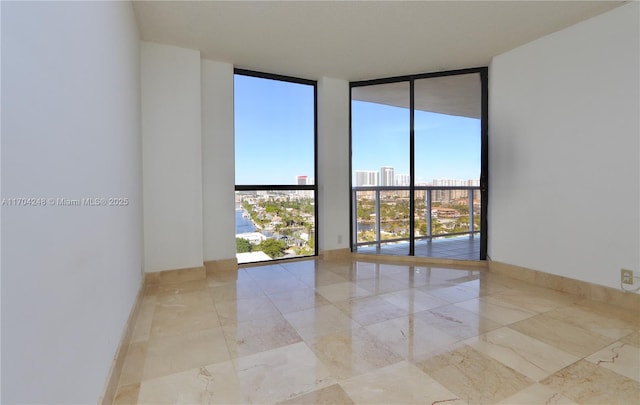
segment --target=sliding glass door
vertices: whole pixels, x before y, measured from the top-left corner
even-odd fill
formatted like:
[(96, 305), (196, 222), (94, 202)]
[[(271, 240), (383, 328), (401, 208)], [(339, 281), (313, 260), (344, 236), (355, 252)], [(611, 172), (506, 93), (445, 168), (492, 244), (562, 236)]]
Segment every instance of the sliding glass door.
[[(356, 231), (354, 235), (357, 244), (373, 242), (379, 245), (391, 244), (408, 248), (406, 244), (397, 245), (398, 241), (408, 240), (410, 231), (409, 220), (409, 161), (406, 154), (409, 149), (410, 111), (406, 106), (409, 102), (409, 82), (400, 82), (352, 88), (352, 96), (354, 100), (365, 100), (352, 102), (352, 165), (353, 169), (352, 182), (356, 187), (354, 191), (354, 218)], [(391, 98), (395, 102), (384, 102)]]
[(351, 83), (352, 205), (352, 250), (357, 252), (423, 256), (450, 259), (478, 260), (486, 258), (486, 180), (487, 176), (486, 151), (487, 145), (486, 68)]

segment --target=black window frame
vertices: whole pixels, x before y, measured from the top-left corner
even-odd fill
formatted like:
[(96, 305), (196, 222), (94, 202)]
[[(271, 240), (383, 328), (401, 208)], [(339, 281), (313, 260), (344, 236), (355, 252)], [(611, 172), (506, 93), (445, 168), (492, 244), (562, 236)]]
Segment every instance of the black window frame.
[(410, 205), (409, 226), (410, 232), (410, 245), (409, 256), (415, 257), (415, 243), (414, 236), (415, 222), (414, 213), (415, 195), (414, 172), (415, 166), (414, 162), (415, 156), (415, 92), (415, 81), (422, 79), (470, 74), (479, 74), (481, 82), (481, 169), (480, 177), (481, 215), (480, 260), (486, 260), (487, 256), (488, 222), (487, 218), (489, 201), (488, 196), (489, 179), (488, 146), (488, 66), (416, 74), (349, 82), (349, 157), (350, 233), (350, 249), (353, 253), (356, 249), (354, 242), (354, 213), (352, 207), (354, 207), (353, 194), (352, 140), (353, 132), (352, 116), (353, 88), (376, 85), (404, 82), (409, 82), (410, 133), (410, 149), (409, 153), (410, 161), (410, 174), (411, 183), (409, 187), (410, 193)]
[[(314, 137), (313, 141), (314, 147), (314, 185), (285, 185), (281, 184), (261, 185), (239, 185), (234, 183), (235, 191), (305, 191), (313, 191), (314, 195), (314, 255), (299, 256), (287, 258), (276, 258), (269, 261), (251, 262), (242, 263), (242, 264), (265, 263), (269, 263), (277, 261), (284, 261), (310, 257), (317, 257), (319, 252), (318, 233), (319, 224), (318, 221), (318, 150), (318, 94), (317, 81), (289, 76), (255, 71), (239, 68), (234, 68), (234, 76), (239, 75), (285, 82), (312, 86), (313, 90), (314, 106)], [(234, 142), (235, 140), (235, 129), (234, 131)], [(234, 174), (235, 172), (235, 162), (234, 164)]]

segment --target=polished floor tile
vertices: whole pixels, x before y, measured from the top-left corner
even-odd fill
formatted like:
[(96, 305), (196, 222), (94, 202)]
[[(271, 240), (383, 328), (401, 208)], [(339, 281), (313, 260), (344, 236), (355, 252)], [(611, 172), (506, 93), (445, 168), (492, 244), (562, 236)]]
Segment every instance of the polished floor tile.
[(414, 313), (447, 305), (448, 302), (430, 295), (414, 288), (410, 288), (399, 291), (382, 295), (380, 297), (394, 305), (410, 313)]
[(379, 296), (356, 298), (344, 301), (337, 302), (335, 305), (359, 324), (364, 326), (381, 322), (403, 316), (409, 313), (400, 307), (393, 304)]
[(163, 284), (158, 285), (157, 290), (157, 295), (162, 297), (165, 296), (172, 296), (179, 295), (191, 292), (202, 291), (206, 289), (207, 285), (203, 283), (199, 279), (194, 281), (188, 281), (171, 283)]
[(546, 289), (480, 269), (381, 262), (315, 259), (277, 263), (209, 274), (204, 280), (145, 286), (130, 338), (123, 347), (126, 352), (113, 404), (220, 404), (247, 403), (327, 404), (476, 403), (529, 404), (640, 403), (640, 312), (622, 308)]
[(555, 372), (579, 360), (579, 358), (545, 343), (506, 327), (504, 327), (465, 341), (470, 346), (476, 350), (497, 360), (535, 381), (540, 381)]
[(234, 359), (237, 376), (246, 403), (272, 403), (287, 400), (312, 391), (329, 386), (335, 383), (335, 379), (323, 364), (304, 343), (298, 343), (288, 346)]
[(150, 332), (150, 337), (173, 335), (178, 335), (184, 333), (184, 331), (196, 331), (215, 328), (220, 326), (217, 313), (213, 305), (182, 309), (170, 307), (157, 307), (154, 314)]
[(640, 382), (640, 362), (637, 360), (640, 359), (640, 349), (624, 342), (617, 342), (612, 344), (600, 351), (586, 358), (586, 360), (632, 379), (636, 381)]
[(301, 395), (279, 403), (279, 404), (294, 405), (349, 405), (354, 404), (354, 402), (339, 384), (334, 384), (328, 387), (319, 389), (306, 394)]
[(281, 314), (266, 295), (261, 297), (241, 299), (234, 301), (225, 301), (216, 303), (215, 305), (221, 324), (224, 325), (253, 320), (256, 320)]
[(341, 383), (347, 393), (356, 403), (363, 404), (433, 404), (437, 403), (458, 404), (466, 403), (408, 361), (402, 361), (347, 380)]
[(213, 328), (205, 330), (161, 337), (150, 339), (147, 345), (142, 376), (143, 380), (175, 373), (200, 366), (228, 360), (230, 358), (222, 328)]
[(232, 404), (241, 404), (243, 400), (233, 365), (230, 361), (200, 367), (177, 373), (144, 381), (140, 386), (138, 404), (213, 404), (217, 403)]
[(326, 335), (345, 330), (349, 330), (357, 326), (356, 322), (333, 305), (326, 305), (310, 309), (284, 314), (284, 316), (302, 338), (308, 341)]
[(498, 403), (501, 405), (538, 405), (542, 404), (549, 405), (577, 405), (575, 402), (554, 391), (548, 387), (540, 384), (534, 384)]
[(510, 289), (495, 293), (493, 296), (510, 303), (539, 313), (550, 311), (556, 308), (569, 305), (578, 300), (578, 298), (568, 294), (535, 286), (529, 286), (525, 284), (518, 288)]
[(267, 295), (271, 301), (278, 309), (282, 313), (289, 313), (318, 307), (329, 304), (329, 301), (316, 292), (313, 288), (303, 287)]
[(302, 339), (291, 325), (287, 322), (283, 316), (279, 314), (275, 316), (232, 324), (223, 326), (223, 329), (229, 351), (233, 358), (249, 355), (284, 346), (302, 341)]
[[(449, 303), (456, 303), (480, 297), (482, 294), (480, 290), (471, 286), (461, 284), (439, 288), (435, 288), (431, 285), (420, 287), (420, 289), (435, 297), (443, 300)], [(451, 283), (451, 281), (447, 280), (447, 284)]]
[(436, 328), (450, 335), (462, 340), (467, 338), (477, 336), (502, 326), (500, 324), (489, 319), (453, 305), (448, 305), (429, 310), (416, 313), (415, 317)]
[(599, 334), (558, 319), (548, 314), (542, 314), (510, 325), (510, 328), (579, 357), (585, 357), (605, 347), (616, 339), (605, 336)]
[(621, 339), (621, 341), (630, 345), (640, 348), (640, 331), (636, 331), (636, 332), (630, 334)]
[(472, 403), (488, 404), (500, 401), (518, 392), (533, 384), (532, 380), (500, 362), (482, 354), (470, 347), (466, 346), (431, 358), (419, 363), (418, 367), (437, 381), (465, 402)]
[(240, 299), (257, 298), (265, 295), (256, 282), (252, 280), (245, 280), (245, 281), (212, 287), (209, 288), (210, 295), (213, 299), (214, 303), (217, 303), (225, 301), (235, 301)]
[(440, 349), (456, 343), (459, 339), (446, 333), (439, 329), (428, 324), (412, 315), (391, 319), (386, 321), (367, 326), (366, 330), (373, 335), (388, 348), (403, 358), (410, 360), (415, 360)]
[(531, 317), (537, 315), (537, 313), (528, 309), (517, 306), (501, 300), (495, 297), (487, 296), (457, 303), (456, 306), (472, 312), (504, 325), (508, 325)]
[(580, 404), (637, 404), (640, 398), (640, 383), (598, 365), (585, 360), (581, 360), (544, 379), (541, 383), (547, 386), (554, 391)]
[(357, 328), (323, 336), (309, 343), (314, 353), (338, 380), (343, 380), (401, 361), (402, 357), (396, 354), (363, 328)]
[(626, 336), (631, 333), (637, 328), (637, 324), (629, 320), (621, 319), (615, 316), (603, 314), (601, 315), (588, 310), (586, 308), (576, 305), (561, 307), (547, 313), (546, 315), (567, 323), (588, 330), (593, 333), (616, 339)]
[(361, 297), (372, 295), (373, 293), (361, 287), (357, 284), (353, 282), (345, 282), (316, 287), (316, 289), (323, 297), (332, 302), (344, 301), (352, 298)]

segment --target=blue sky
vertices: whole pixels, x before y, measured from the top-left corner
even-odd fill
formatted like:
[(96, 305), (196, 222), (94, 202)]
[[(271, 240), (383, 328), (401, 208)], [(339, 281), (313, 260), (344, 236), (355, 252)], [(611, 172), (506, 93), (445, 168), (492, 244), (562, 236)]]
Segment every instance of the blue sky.
[[(296, 175), (315, 177), (313, 170), (313, 121), (314, 115), (313, 86), (236, 75), (234, 84), (236, 184), (275, 185), (295, 184)], [(478, 179), (480, 170), (480, 120), (416, 111), (416, 182), (429, 182), (435, 178), (465, 179)], [(379, 170), (383, 166), (393, 166), (396, 174), (409, 173), (409, 109), (400, 108), (371, 103), (355, 101), (352, 105), (353, 119), (353, 170)]]
[(236, 75), (234, 83), (236, 184), (271, 185), (287, 185), (295, 184), (296, 175), (315, 177), (313, 172), (314, 164), (314, 94), (312, 86), (258, 78), (240, 75)]
[[(480, 161), (481, 127), (480, 120), (421, 111), (415, 111), (415, 139), (416, 159), (415, 166), (416, 182), (429, 182), (434, 179), (478, 179), (480, 174)], [(383, 166), (392, 166), (395, 174), (409, 174), (409, 109), (359, 101), (353, 101), (352, 106), (352, 139), (353, 149), (352, 164), (353, 170), (379, 170)]]

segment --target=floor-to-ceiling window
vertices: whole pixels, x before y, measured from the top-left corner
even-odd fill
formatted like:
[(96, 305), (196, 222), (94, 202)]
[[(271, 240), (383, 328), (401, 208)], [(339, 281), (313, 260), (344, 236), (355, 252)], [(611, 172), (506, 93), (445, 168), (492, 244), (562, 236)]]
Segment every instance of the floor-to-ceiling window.
[(317, 190), (316, 172), (316, 82), (307, 80), (236, 69), (234, 79), (234, 89), (236, 232), (237, 256), (239, 263), (244, 263), (316, 255)]
[(351, 83), (352, 250), (358, 252), (421, 256), (454, 259), (477, 260), (486, 258), (487, 152), (487, 68), (464, 70)]

